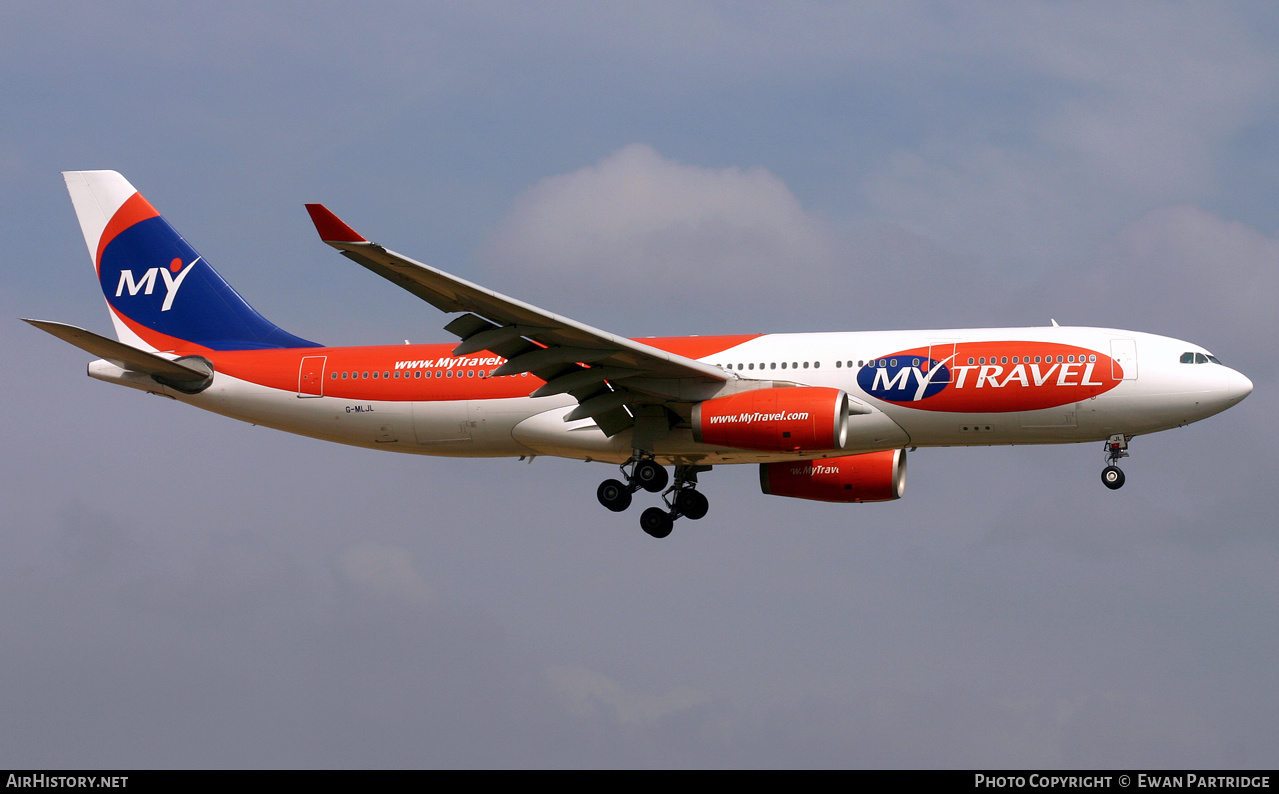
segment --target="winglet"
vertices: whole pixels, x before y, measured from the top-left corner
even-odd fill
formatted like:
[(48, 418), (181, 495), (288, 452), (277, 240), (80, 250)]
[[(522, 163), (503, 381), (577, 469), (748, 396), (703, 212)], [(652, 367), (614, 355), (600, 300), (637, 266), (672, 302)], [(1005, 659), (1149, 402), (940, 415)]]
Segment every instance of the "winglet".
[(306, 208), (323, 242), (356, 243), (369, 242), (356, 232), (325, 207), (321, 204), (305, 204)]

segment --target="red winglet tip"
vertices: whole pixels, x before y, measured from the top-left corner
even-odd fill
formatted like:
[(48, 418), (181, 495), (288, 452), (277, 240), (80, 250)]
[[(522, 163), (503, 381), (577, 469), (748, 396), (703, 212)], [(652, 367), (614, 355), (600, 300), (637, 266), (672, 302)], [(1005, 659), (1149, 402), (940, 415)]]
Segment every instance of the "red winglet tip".
[(321, 204), (305, 204), (306, 208), (322, 240), (326, 242), (340, 242), (354, 243), (369, 242)]

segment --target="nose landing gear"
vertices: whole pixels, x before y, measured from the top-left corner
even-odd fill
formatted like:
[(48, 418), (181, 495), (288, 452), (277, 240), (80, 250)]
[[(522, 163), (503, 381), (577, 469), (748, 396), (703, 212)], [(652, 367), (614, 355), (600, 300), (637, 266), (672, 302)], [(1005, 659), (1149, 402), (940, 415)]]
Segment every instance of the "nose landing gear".
[(1107, 439), (1105, 447), (1108, 464), (1103, 470), (1101, 476), (1102, 482), (1108, 489), (1117, 490), (1123, 486), (1126, 478), (1122, 470), (1116, 465), (1120, 459), (1130, 455), (1127, 451), (1128, 443), (1127, 437), (1122, 434), (1117, 434)]

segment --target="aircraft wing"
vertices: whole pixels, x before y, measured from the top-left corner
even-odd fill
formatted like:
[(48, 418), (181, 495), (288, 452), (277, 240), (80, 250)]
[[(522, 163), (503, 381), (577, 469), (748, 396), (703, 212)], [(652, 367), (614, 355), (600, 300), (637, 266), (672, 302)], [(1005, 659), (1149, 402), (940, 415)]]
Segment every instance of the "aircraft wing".
[(452, 353), (459, 356), (487, 349), (508, 360), (493, 372), (497, 376), (529, 372), (546, 381), (532, 396), (570, 393), (580, 405), (566, 416), (566, 421), (590, 417), (610, 436), (632, 425), (636, 410), (645, 405), (664, 405), (683, 415), (680, 405), (704, 399), (736, 376), (715, 366), (608, 333), (495, 292), (389, 250), (362, 237), (321, 204), (307, 204), (307, 209), (322, 240), (365, 268), (389, 280), (446, 313), (464, 313), (444, 327), (463, 340)]

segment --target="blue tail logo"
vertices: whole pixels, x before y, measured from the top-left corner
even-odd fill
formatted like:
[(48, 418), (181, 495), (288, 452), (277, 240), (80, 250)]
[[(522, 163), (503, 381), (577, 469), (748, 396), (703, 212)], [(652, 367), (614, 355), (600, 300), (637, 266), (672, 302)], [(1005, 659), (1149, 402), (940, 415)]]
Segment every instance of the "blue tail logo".
[(184, 267), (181, 259), (175, 258), (167, 268), (152, 268), (146, 271), (142, 278), (136, 281), (132, 270), (121, 270), (121, 278), (116, 290), (115, 297), (122, 297), (124, 290), (128, 289), (130, 295), (135, 295), (145, 288), (145, 296), (153, 293), (156, 283), (157, 273), (163, 276), (166, 289), (166, 295), (160, 311), (169, 311), (180, 286), (199, 258)]
[(99, 242), (97, 262), (100, 285), (112, 310), (138, 335), (158, 349), (172, 349), (176, 342), (189, 342), (213, 350), (314, 347), (318, 345), (290, 334), (259, 315), (187, 242), (184, 238), (136, 192), (109, 220)]

